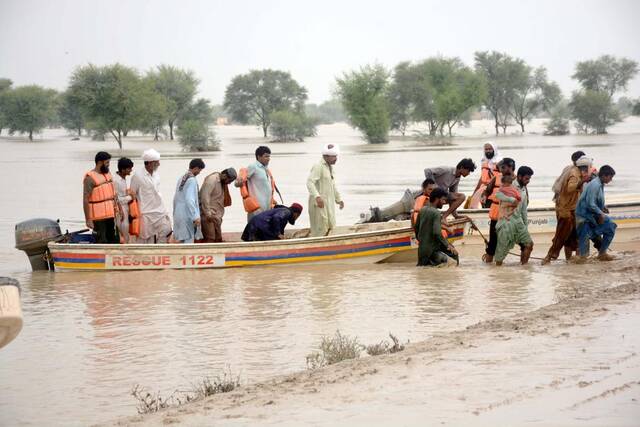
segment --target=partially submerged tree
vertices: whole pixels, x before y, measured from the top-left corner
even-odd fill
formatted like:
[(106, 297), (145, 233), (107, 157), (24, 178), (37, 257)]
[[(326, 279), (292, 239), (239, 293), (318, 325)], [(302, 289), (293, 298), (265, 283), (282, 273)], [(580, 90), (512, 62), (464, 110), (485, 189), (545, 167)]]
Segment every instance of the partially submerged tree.
[(251, 70), (249, 73), (235, 76), (227, 87), (225, 93), (224, 106), (234, 121), (245, 124), (253, 123), (262, 127), (264, 137), (267, 137), (268, 129), (271, 123), (271, 114), (277, 111), (303, 111), (305, 102), (307, 98), (307, 91), (292, 78), (290, 73), (277, 70), (266, 69), (262, 70)]
[(191, 105), (196, 94), (199, 81), (191, 70), (185, 70), (175, 67), (167, 65), (159, 65), (156, 70), (149, 73), (146, 77), (154, 82), (155, 90), (165, 98), (167, 119), (169, 130), (170, 139), (174, 140), (173, 130), (176, 122), (184, 111)]
[(61, 125), (66, 129), (70, 131), (76, 132), (78, 137), (82, 135), (82, 130), (87, 126), (80, 107), (78, 99), (75, 98), (71, 92), (66, 91), (59, 95), (58, 104), (58, 117)]
[(490, 111), (493, 116), (496, 135), (499, 135), (499, 128), (503, 129), (504, 134), (506, 131), (516, 98), (516, 89), (526, 86), (528, 74), (526, 64), (520, 59), (514, 58), (504, 53), (493, 51), (475, 52), (475, 67), (478, 73), (482, 75), (487, 83), (487, 97), (485, 103), (486, 108)]
[(187, 120), (181, 122), (176, 131), (180, 145), (187, 151), (215, 151), (219, 150), (219, 143), (215, 134), (208, 126), (206, 123), (198, 120)]
[(521, 125), (521, 130), (524, 134), (525, 130), (524, 123), (530, 120), (535, 115), (543, 111), (547, 112), (560, 101), (562, 95), (559, 86), (554, 82), (550, 82), (547, 77), (547, 73), (545, 67), (540, 67), (534, 70), (530, 66), (526, 65), (520, 70), (526, 74), (526, 78), (522, 79), (522, 84), (514, 88), (513, 116), (517, 124)]
[(390, 115), (387, 95), (389, 74), (382, 65), (368, 65), (359, 70), (346, 73), (342, 77), (337, 79), (337, 93), (343, 105), (348, 118), (352, 125), (363, 132), (367, 141), (371, 143), (387, 143), (390, 126)]
[(39, 132), (50, 123), (55, 114), (55, 99), (57, 95), (56, 91), (51, 89), (46, 89), (40, 86), (34, 85), (17, 87), (9, 91), (3, 95), (3, 108), (7, 125), (10, 134), (17, 132), (22, 134), (27, 133), (30, 141), (33, 141), (33, 134)]
[(12, 85), (12, 80), (5, 78), (0, 78), (0, 136), (2, 131), (7, 125), (7, 120), (6, 116), (4, 112), (4, 100), (3, 95), (8, 93)]
[(555, 136), (562, 135), (566, 135), (570, 133), (569, 121), (570, 111), (566, 101), (561, 101), (549, 110), (550, 114), (550, 119), (545, 124), (545, 135), (550, 135)]
[(305, 114), (289, 111), (280, 111), (273, 113), (271, 118), (272, 122), (269, 131), (276, 142), (290, 142), (292, 141), (303, 142), (305, 137), (316, 136), (316, 121)]
[(589, 133), (603, 134), (607, 132), (607, 127), (621, 120), (619, 112), (613, 102), (613, 96), (618, 92), (626, 90), (629, 81), (635, 77), (638, 72), (638, 62), (625, 58), (618, 58), (608, 55), (604, 55), (596, 59), (576, 63), (576, 71), (572, 77), (580, 83), (582, 89), (573, 93), (571, 103), (572, 115), (576, 119), (579, 130)]
[(123, 137), (129, 130), (138, 128), (148, 106), (149, 97), (153, 95), (143, 83), (138, 73), (135, 69), (118, 64), (100, 67), (91, 64), (77, 69), (71, 77), (69, 88), (71, 95), (78, 100), (82, 112), (91, 128), (109, 132), (116, 140), (121, 150)]

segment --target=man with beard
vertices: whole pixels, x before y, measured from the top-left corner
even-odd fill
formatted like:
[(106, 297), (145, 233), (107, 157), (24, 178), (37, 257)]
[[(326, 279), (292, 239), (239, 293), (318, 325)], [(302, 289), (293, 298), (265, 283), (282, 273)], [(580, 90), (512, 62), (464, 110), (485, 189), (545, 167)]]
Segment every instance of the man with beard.
[(469, 200), (469, 205), (464, 207), (474, 209), (484, 207), (489, 207), (490, 203), (484, 195), (484, 192), (496, 173), (499, 173), (499, 164), (502, 159), (498, 152), (497, 145), (490, 140), (483, 145), (483, 156), (481, 160), (481, 175), (472, 196)]
[(118, 211), (116, 200), (116, 194), (109, 168), (111, 156), (109, 153), (101, 151), (96, 154), (95, 159), (95, 167), (85, 174), (83, 182), (83, 206), (86, 224), (88, 228), (92, 229), (95, 235), (96, 243), (118, 243), (119, 241), (116, 231), (115, 218)]
[(130, 187), (138, 201), (141, 217), (140, 235), (135, 243), (167, 243), (172, 233), (171, 222), (160, 191), (160, 178), (157, 171), (160, 165), (160, 155), (155, 149), (148, 149), (143, 152), (142, 158), (144, 162), (144, 168), (136, 171), (133, 175)]
[(260, 213), (252, 218), (244, 229), (241, 239), (244, 241), (263, 241), (285, 239), (284, 232), (287, 223), (293, 225), (302, 212), (303, 208), (299, 203), (294, 203), (289, 207), (279, 205), (274, 208), (264, 212)]
[(204, 243), (215, 243), (223, 241), (222, 236), (221, 226), (226, 207), (231, 206), (232, 201), (228, 186), (237, 179), (237, 173), (235, 169), (231, 167), (219, 172), (214, 172), (205, 177), (199, 193), (201, 220), (201, 224)]
[(344, 203), (337, 188), (335, 181), (335, 173), (334, 166), (337, 161), (339, 153), (339, 149), (337, 145), (331, 144), (326, 144), (322, 150), (322, 160), (313, 166), (307, 180), (307, 187), (309, 195), (310, 237), (314, 237), (327, 236), (336, 225), (335, 210), (335, 205), (338, 205), (340, 209), (344, 209)]
[(509, 175), (513, 175), (515, 170), (515, 161), (510, 158), (503, 158), (499, 165), (499, 171), (495, 172), (485, 191), (485, 197), (490, 201), (489, 210), (490, 225), (489, 240), (485, 253), (482, 258), (485, 263), (492, 263), (495, 255), (498, 239), (496, 227), (499, 217), (499, 199), (496, 197), (501, 185), (502, 176)]

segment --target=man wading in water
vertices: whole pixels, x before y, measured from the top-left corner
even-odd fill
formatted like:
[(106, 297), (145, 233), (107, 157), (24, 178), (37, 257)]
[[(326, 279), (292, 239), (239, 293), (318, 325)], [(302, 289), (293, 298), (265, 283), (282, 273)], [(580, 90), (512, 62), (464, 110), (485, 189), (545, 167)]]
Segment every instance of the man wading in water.
[(440, 210), (448, 201), (448, 196), (447, 191), (441, 188), (436, 188), (431, 192), (428, 204), (420, 210), (414, 229), (416, 237), (419, 241), (418, 256), (418, 266), (436, 266), (447, 263), (449, 257), (458, 260), (458, 254), (456, 250), (443, 235), (441, 221), (442, 216)]

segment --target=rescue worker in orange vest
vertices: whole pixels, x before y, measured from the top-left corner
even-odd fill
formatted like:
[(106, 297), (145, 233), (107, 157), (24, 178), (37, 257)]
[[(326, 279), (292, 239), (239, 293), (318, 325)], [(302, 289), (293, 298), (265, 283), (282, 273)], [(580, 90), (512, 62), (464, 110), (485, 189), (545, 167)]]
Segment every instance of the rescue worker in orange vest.
[(502, 159), (498, 152), (496, 144), (490, 141), (489, 141), (484, 144), (483, 149), (484, 154), (481, 160), (481, 175), (471, 198), (469, 201), (469, 205), (464, 207), (475, 209), (483, 207), (488, 208), (490, 203), (484, 195), (487, 186), (490, 182), (495, 174), (499, 172), (498, 164)]
[(423, 181), (422, 186), (423, 193), (415, 199), (414, 207), (411, 216), (411, 222), (412, 226), (416, 226), (418, 216), (420, 211), (429, 201), (429, 197), (431, 193), (437, 186), (434, 180), (430, 178), (428, 178)]
[(116, 193), (109, 169), (111, 154), (101, 151), (96, 154), (95, 159), (95, 168), (85, 173), (83, 184), (83, 207), (87, 227), (93, 230), (96, 239), (96, 243), (118, 243), (119, 239), (116, 230), (115, 218), (118, 211), (116, 200)]
[(497, 193), (500, 189), (502, 176), (507, 175), (514, 176), (515, 166), (515, 161), (510, 158), (503, 158), (499, 165), (500, 172), (495, 172), (485, 191), (485, 196), (490, 203), (489, 210), (490, 225), (489, 240), (485, 253), (482, 258), (485, 263), (492, 263), (496, 250), (498, 237), (496, 227), (499, 217), (499, 201), (497, 197)]
[(234, 185), (240, 188), (244, 207), (247, 214), (247, 221), (257, 214), (269, 210), (274, 207), (276, 203), (274, 198), (276, 187), (272, 174), (268, 167), (270, 162), (271, 150), (265, 146), (261, 146), (256, 149), (255, 154), (256, 162), (250, 165), (246, 168), (241, 169)]

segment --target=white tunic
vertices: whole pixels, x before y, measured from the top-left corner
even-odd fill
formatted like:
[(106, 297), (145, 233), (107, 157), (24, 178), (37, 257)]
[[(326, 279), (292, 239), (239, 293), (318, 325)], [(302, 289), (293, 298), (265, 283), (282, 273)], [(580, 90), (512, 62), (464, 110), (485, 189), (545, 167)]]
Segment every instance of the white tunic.
[(133, 198), (127, 193), (128, 185), (126, 178), (122, 178), (117, 172), (113, 176), (113, 180), (117, 196), (117, 199), (122, 215), (117, 221), (118, 230), (125, 243), (129, 242), (130, 237), (128, 233), (129, 227), (129, 203)]
[(166, 241), (166, 234), (171, 232), (171, 224), (168, 212), (164, 204), (160, 190), (160, 178), (157, 172), (152, 175), (144, 168), (136, 171), (133, 175), (131, 181), (131, 188), (136, 195), (141, 213), (141, 222), (140, 239), (145, 240), (150, 239), (156, 236), (158, 242)]

